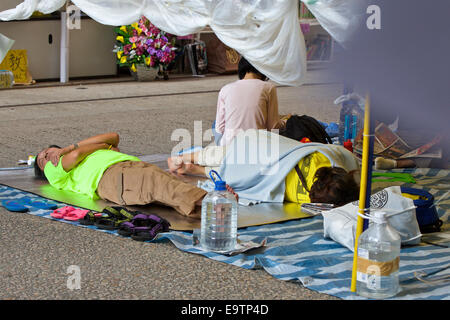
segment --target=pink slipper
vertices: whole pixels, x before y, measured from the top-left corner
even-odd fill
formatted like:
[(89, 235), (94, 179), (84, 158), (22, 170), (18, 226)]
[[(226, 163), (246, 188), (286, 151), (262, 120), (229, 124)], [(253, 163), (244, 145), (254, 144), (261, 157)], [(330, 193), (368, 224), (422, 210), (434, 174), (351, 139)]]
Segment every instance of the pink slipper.
[(70, 206), (65, 206), (60, 208), (59, 208), (53, 211), (50, 215), (52, 217), (56, 219), (61, 219), (70, 212), (76, 209)]
[(76, 209), (74, 210), (69, 212), (62, 218), (65, 220), (72, 221), (76, 221), (80, 219), (83, 219), (84, 217), (90, 210), (86, 210)]

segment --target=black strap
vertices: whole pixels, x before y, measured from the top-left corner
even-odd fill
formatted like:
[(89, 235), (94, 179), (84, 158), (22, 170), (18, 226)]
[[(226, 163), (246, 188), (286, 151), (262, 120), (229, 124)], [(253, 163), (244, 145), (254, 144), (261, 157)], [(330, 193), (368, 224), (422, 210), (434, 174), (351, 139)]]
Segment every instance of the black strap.
[(309, 188), (308, 187), (305, 179), (298, 165), (298, 163), (295, 167), (295, 169), (303, 186), (308, 193), (310, 192)]

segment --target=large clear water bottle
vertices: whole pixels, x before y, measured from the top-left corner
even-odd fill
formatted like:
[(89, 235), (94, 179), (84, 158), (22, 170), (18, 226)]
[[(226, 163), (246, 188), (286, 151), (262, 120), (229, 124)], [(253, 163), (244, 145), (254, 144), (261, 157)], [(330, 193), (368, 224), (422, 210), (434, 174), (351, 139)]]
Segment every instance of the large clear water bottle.
[(12, 72), (8, 70), (0, 70), (0, 89), (3, 88), (10, 88), (13, 86), (14, 82), (14, 76)]
[(201, 228), (200, 243), (203, 248), (210, 251), (221, 252), (225, 252), (233, 250), (237, 243), (237, 217), (238, 205), (235, 197), (231, 192), (227, 191), (225, 181), (219, 180), (221, 181), (215, 181), (215, 190), (214, 190), (206, 195), (202, 202)]
[(401, 238), (397, 231), (389, 225), (385, 212), (378, 211), (373, 213), (371, 219), (373, 222), (368, 229), (361, 234), (358, 241), (357, 262), (357, 283), (356, 290), (358, 295), (369, 298), (378, 299), (383, 299), (395, 296), (400, 290), (398, 275), (399, 270)]

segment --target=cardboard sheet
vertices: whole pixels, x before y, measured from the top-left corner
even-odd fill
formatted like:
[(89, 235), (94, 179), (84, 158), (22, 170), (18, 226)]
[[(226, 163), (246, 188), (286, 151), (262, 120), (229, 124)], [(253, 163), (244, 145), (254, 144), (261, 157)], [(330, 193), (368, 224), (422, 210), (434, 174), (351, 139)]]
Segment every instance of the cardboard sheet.
[[(49, 185), (47, 181), (39, 180), (34, 178), (34, 172), (32, 168), (24, 168), (22, 169), (0, 169), (0, 184), (36, 194), (45, 198), (61, 202), (66, 204), (100, 212), (107, 206), (117, 206), (117, 204), (102, 200), (94, 200), (82, 195), (68, 191), (64, 191), (58, 190)], [(264, 203), (251, 206), (239, 206), (238, 213), (238, 228), (254, 226), (312, 217), (312, 215), (302, 212), (299, 205), (291, 203), (287, 204), (277, 204)], [(170, 207), (154, 204), (150, 204), (145, 206), (126, 206), (131, 210), (138, 210), (144, 213), (154, 213), (168, 220), (171, 224), (171, 229), (181, 231), (190, 231), (200, 228), (200, 219), (183, 216)], [(142, 160), (153, 163), (164, 169), (167, 169), (167, 165), (164, 159), (165, 155), (140, 156)], [(206, 178), (195, 176), (179, 176), (180, 180), (196, 185), (198, 180), (205, 180)]]

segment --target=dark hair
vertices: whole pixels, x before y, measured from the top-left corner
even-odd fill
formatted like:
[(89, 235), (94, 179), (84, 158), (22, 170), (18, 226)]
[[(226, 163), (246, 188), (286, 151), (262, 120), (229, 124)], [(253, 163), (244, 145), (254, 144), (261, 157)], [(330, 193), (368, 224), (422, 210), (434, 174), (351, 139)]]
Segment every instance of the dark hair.
[(353, 201), (359, 200), (359, 187), (354, 178), (354, 171), (348, 172), (342, 168), (334, 167), (322, 167), (316, 171), (315, 176), (316, 180), (313, 184), (310, 191), (310, 198), (312, 203), (326, 203), (333, 204), (337, 206), (341, 206)]
[(332, 144), (332, 140), (324, 128), (317, 119), (307, 115), (298, 116), (300, 115), (293, 114), (286, 122), (286, 125), (280, 129), (279, 133), (280, 135), (300, 142), (304, 138), (308, 138), (312, 142), (316, 142), (326, 144)]
[[(35, 156), (34, 166), (33, 164), (34, 170), (34, 172), (35, 178), (44, 179), (46, 179), (46, 177), (43, 170), (40, 169), (37, 162), (37, 158), (40, 152)], [(49, 148), (56, 148), (61, 149), (61, 147), (57, 145), (50, 145)]]
[(243, 57), (241, 57), (241, 58), (238, 65), (238, 75), (240, 80), (242, 80), (248, 72), (249, 73), (253, 73), (257, 75), (261, 78), (261, 80), (265, 81), (268, 79), (265, 75), (260, 72), (254, 67)]

